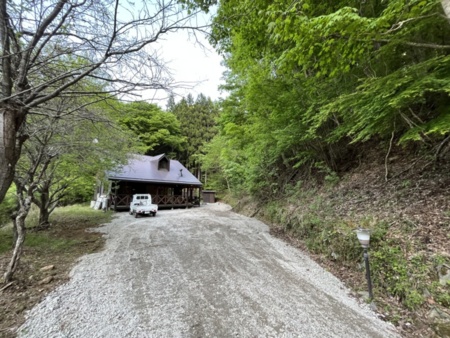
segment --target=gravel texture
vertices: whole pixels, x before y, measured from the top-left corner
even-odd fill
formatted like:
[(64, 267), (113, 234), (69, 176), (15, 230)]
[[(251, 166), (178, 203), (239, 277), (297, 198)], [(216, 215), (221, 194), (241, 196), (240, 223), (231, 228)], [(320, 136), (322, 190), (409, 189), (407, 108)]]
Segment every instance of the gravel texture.
[(198, 208), (161, 211), (154, 217), (135, 219), (127, 213), (119, 213), (112, 223), (98, 229), (107, 237), (106, 249), (102, 252), (85, 256), (72, 271), (70, 282), (59, 287), (28, 313), (26, 323), (19, 329), (19, 337), (325, 337), (397, 337), (393, 326), (380, 320), (365, 305), (357, 302), (339, 280), (324, 270), (300, 251), (271, 236), (266, 225), (256, 220), (233, 213), (226, 204), (213, 204)]

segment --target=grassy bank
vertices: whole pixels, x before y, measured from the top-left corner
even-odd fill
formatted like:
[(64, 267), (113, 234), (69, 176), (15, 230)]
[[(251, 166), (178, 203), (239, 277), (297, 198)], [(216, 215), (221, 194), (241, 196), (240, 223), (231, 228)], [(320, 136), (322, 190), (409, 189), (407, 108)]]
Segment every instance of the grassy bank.
[[(27, 235), (19, 268), (14, 277), (13, 283), (0, 292), (0, 337), (15, 337), (15, 331), (24, 320), (24, 311), (30, 309), (46, 294), (60, 284), (67, 281), (69, 272), (79, 257), (100, 250), (104, 242), (100, 234), (85, 230), (111, 221), (112, 213), (93, 210), (87, 206), (81, 205), (75, 205), (56, 209), (50, 218), (51, 228), (44, 230), (36, 230), (38, 215), (36, 210), (32, 211), (27, 221)], [(0, 272), (4, 272), (11, 256), (12, 240), (12, 230), (10, 225), (0, 228)]]
[(379, 316), (397, 325), (406, 337), (421, 337), (425, 336), (450, 337), (450, 283), (445, 281), (444, 275), (450, 276), (450, 226), (449, 191), (440, 172), (430, 173), (426, 176), (402, 178), (381, 184), (382, 167), (379, 174), (372, 168), (365, 172), (359, 170), (337, 179), (331, 184), (311, 185), (307, 186), (300, 184), (289, 189), (281, 196), (276, 196), (263, 202), (245, 198), (234, 204), (236, 211), (259, 218), (271, 225), (272, 233), (309, 252), (314, 259), (346, 283), (360, 297), (367, 289), (362, 251), (354, 230), (359, 227), (371, 229), (370, 259), (375, 301)]

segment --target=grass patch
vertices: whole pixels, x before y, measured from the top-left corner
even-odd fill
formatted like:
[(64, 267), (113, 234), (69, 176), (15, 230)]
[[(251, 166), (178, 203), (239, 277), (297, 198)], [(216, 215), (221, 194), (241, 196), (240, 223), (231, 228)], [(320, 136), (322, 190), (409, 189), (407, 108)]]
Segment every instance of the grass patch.
[[(50, 218), (51, 226), (45, 230), (37, 230), (38, 220), (38, 211), (34, 208), (31, 212), (26, 224), (27, 232), (23, 252), (18, 269), (13, 279), (13, 284), (2, 292), (0, 296), (0, 337), (15, 337), (15, 330), (24, 322), (24, 311), (32, 308), (47, 293), (68, 279), (68, 273), (79, 257), (100, 250), (105, 242), (100, 233), (86, 231), (86, 229), (95, 227), (108, 222), (112, 219), (114, 213), (94, 210), (85, 205), (74, 205), (56, 209)], [(0, 228), (0, 272), (4, 272), (12, 254), (12, 229), (10, 225)], [(52, 265), (55, 267), (47, 271), (40, 271), (41, 267)], [(42, 283), (47, 278), (50, 282)]]
[(66, 226), (72, 226), (73, 224), (82, 223), (87, 226), (87, 227), (109, 222), (111, 219), (113, 214), (111, 211), (107, 212), (102, 212), (98, 210), (94, 210), (87, 205), (74, 205), (61, 208), (59, 208), (51, 215), (50, 222), (55, 225)]
[(0, 229), (0, 255), (4, 254), (4, 253), (9, 251), (12, 247), (12, 243), (13, 239), (12, 230), (10, 227), (5, 227)]
[(41, 248), (42, 250), (59, 252), (68, 249), (73, 246), (79, 244), (79, 240), (60, 238), (58, 236), (54, 236), (48, 233), (30, 233), (26, 235), (25, 246), (31, 248)]

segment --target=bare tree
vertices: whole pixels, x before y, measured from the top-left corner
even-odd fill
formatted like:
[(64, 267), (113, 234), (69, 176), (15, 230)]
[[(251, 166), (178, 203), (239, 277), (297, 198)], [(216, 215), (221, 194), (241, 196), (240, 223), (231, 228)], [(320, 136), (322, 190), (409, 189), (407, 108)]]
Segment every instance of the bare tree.
[(156, 51), (150, 47), (168, 33), (182, 29), (203, 30), (195, 21), (196, 11), (185, 12), (179, 2), (172, 0), (139, 1), (134, 2), (118, 0), (0, 0), (0, 50), (1, 68), (0, 75), (1, 83), (0, 106), (0, 203), (14, 178), (14, 169), (20, 156), (22, 146), (28, 136), (22, 129), (29, 112), (58, 97), (81, 96), (89, 96), (95, 101), (96, 90), (82, 89), (76, 87), (77, 83), (84, 79), (90, 79), (102, 87), (102, 93), (107, 92), (112, 95), (131, 93), (144, 89), (166, 89), (170, 85), (171, 79), (164, 66), (158, 59)]
[[(80, 103), (78, 99), (61, 97), (52, 101), (50, 105), (45, 105), (43, 111), (39, 110), (30, 113), (27, 124), (22, 127), (24, 132), (29, 136), (29, 140), (23, 145), (22, 155), (16, 166), (14, 182), (16, 186), (19, 207), (14, 216), (13, 229), (16, 235), (13, 254), (4, 276), (5, 281), (9, 282), (18, 266), (26, 233), (25, 222), (32, 202), (39, 206), (39, 226), (48, 226), (49, 216), (70, 187), (72, 182), (84, 174), (94, 176), (98, 171), (105, 170), (124, 162), (130, 148), (127, 135), (118, 129), (114, 130), (114, 123), (107, 118), (100, 110), (92, 108), (88, 109), (84, 108), (67, 114), (71, 107)], [(53, 112), (54, 116), (47, 116), (47, 112)]]
[(19, 207), (17, 211), (14, 215), (13, 223), (15, 236), (15, 243), (11, 260), (4, 275), (4, 280), (7, 284), (11, 279), (18, 266), (26, 234), (25, 221), (31, 207), (32, 199), (41, 175), (45, 172), (46, 168), (51, 161), (51, 155), (46, 153), (46, 149), (40, 149), (34, 165), (30, 166), (21, 177), (15, 176), (14, 181), (16, 186), (18, 202)]
[[(131, 134), (121, 129), (100, 110), (92, 106), (88, 109), (84, 109), (59, 118), (47, 118), (48, 127), (44, 130), (41, 129), (40, 135), (32, 138), (24, 145), (24, 152), (29, 162), (33, 163), (40, 148), (45, 147), (50, 148), (55, 155), (38, 182), (36, 191), (31, 201), (39, 207), (39, 225), (45, 227), (49, 225), (49, 216), (72, 187), (75, 182), (82, 177), (94, 177), (103, 172), (125, 162), (130, 153), (134, 139)], [(61, 99), (58, 109), (63, 112), (57, 116), (64, 115), (63, 111), (68, 111), (76, 99)]]

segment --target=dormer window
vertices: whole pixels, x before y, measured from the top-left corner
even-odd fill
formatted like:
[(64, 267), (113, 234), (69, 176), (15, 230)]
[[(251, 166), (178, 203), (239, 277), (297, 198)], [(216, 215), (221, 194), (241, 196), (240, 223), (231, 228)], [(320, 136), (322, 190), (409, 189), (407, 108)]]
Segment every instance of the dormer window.
[(158, 170), (165, 170), (170, 171), (170, 160), (166, 157), (165, 156), (161, 158), (158, 163)]

